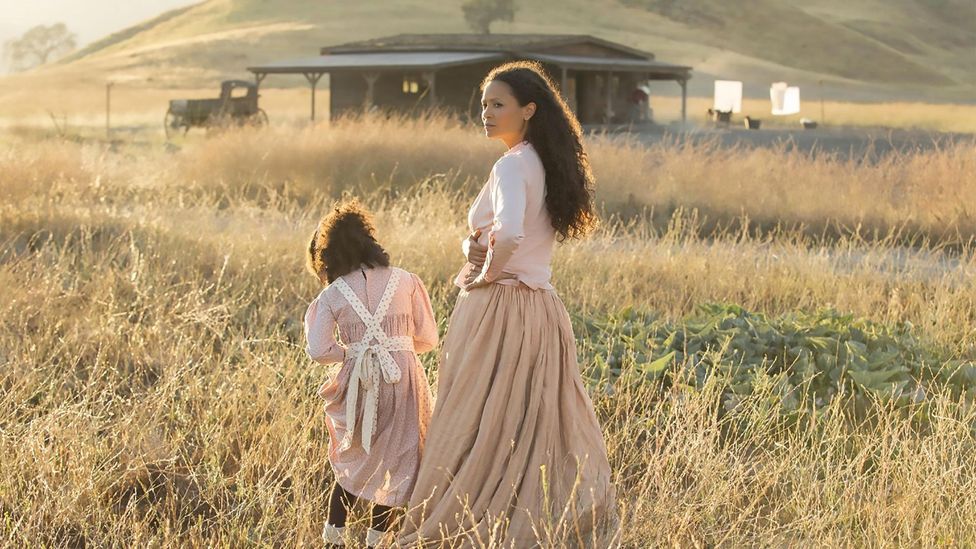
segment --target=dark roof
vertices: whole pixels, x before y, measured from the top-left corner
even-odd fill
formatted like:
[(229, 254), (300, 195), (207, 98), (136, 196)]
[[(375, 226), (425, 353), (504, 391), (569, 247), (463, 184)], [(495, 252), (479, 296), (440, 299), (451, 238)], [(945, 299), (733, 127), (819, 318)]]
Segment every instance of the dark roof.
[(586, 69), (636, 71), (642, 70), (656, 73), (660, 76), (687, 76), (692, 67), (671, 64), (652, 60), (644, 59), (611, 58), (584, 56), (540, 54), (529, 54), (525, 56), (534, 60), (546, 63), (551, 63), (569, 69)]
[(435, 69), (470, 63), (500, 59), (504, 56), (497, 53), (449, 52), (379, 52), (334, 54), (285, 60), (259, 66), (248, 67), (249, 71), (257, 73), (278, 73), (325, 72), (340, 71), (344, 69), (383, 68), (402, 68), (415, 69), (430, 68)]
[[(646, 72), (649, 78), (665, 80), (687, 80), (690, 76), (690, 67), (655, 61), (652, 54), (586, 35), (504, 34), (403, 34), (323, 48), (320, 56), (286, 60), (247, 68), (256, 74), (285, 73), (301, 73), (318, 74), (338, 71), (406, 68), (411, 69), (436, 69), (486, 61), (530, 59), (553, 64), (566, 69), (638, 72)], [(559, 48), (578, 44), (591, 44), (620, 53), (620, 55), (596, 56), (571, 54)]]
[(515, 53), (523, 53), (576, 44), (587, 43), (602, 46), (619, 52), (625, 57), (645, 59), (654, 59), (654, 54), (588, 35), (556, 34), (482, 34), (460, 33), (458, 34), (403, 34), (335, 45), (321, 48), (321, 54), (354, 53), (377, 51), (483, 51)]

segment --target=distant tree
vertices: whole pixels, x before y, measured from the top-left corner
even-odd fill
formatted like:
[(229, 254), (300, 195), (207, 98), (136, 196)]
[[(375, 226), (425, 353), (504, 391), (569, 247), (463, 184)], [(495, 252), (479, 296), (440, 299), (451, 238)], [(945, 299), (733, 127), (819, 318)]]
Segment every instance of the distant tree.
[(24, 70), (48, 63), (72, 51), (76, 46), (76, 35), (68, 30), (64, 23), (59, 23), (48, 26), (42, 25), (35, 26), (23, 34), (20, 38), (8, 41), (4, 46), (4, 53), (14, 70)]
[(490, 34), (490, 26), (495, 21), (505, 21), (510, 22), (514, 21), (514, 16), (516, 9), (514, 4), (514, 0), (469, 0), (462, 5), (462, 9), (465, 19), (470, 27), (476, 32), (484, 34)]

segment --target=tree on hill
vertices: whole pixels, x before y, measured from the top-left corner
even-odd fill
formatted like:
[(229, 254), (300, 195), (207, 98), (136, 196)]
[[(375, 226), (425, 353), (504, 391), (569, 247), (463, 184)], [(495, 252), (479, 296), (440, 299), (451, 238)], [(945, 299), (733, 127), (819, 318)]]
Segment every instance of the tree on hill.
[(505, 21), (510, 22), (514, 21), (515, 8), (514, 0), (469, 0), (462, 5), (462, 9), (465, 19), (470, 27), (476, 32), (484, 34), (490, 34), (490, 26), (495, 21)]
[(36, 26), (25, 32), (20, 38), (8, 41), (4, 45), (4, 53), (14, 70), (24, 70), (48, 63), (72, 51), (76, 46), (77, 39), (75, 34), (69, 31), (65, 24), (58, 23), (49, 26), (41, 25)]

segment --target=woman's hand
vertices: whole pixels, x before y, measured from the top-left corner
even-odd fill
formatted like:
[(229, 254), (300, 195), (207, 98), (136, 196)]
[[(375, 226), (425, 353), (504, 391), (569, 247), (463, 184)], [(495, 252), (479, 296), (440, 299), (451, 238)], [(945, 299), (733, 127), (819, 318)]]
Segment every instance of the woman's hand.
[(481, 234), (481, 229), (477, 230), (462, 241), (462, 250), (468, 262), (474, 265), (480, 269), (483, 265), (486, 259), (488, 247), (482, 245), (477, 241)]
[(489, 285), (490, 283), (484, 280), (484, 275), (479, 271), (471, 271), (467, 276), (463, 286), (464, 291), (468, 291)]
[[(467, 291), (477, 288), (488, 286), (496, 281), (489, 282), (484, 279), (484, 272), (473, 270), (468, 272), (463, 283), (463, 289)], [(496, 280), (511, 279), (517, 278), (515, 275), (508, 273), (504, 273)]]

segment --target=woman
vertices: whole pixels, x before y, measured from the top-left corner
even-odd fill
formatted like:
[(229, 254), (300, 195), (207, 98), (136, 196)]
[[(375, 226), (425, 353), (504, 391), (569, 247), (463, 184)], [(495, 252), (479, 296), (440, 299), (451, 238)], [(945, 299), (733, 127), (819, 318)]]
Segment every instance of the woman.
[(503, 141), (509, 149), (497, 162), (467, 216), (472, 233), (461, 246), (468, 260), (454, 281), (461, 288), (442, 349), (437, 396), (418, 476), (397, 544), (404, 546), (438, 544), (448, 539), (452, 546), (505, 546), (564, 545), (605, 546), (617, 527), (615, 496), (603, 435), (578, 370), (574, 336), (567, 311), (550, 283), (550, 262), (555, 240), (583, 237), (595, 224), (592, 177), (582, 145), (580, 126), (539, 64), (517, 61), (493, 69), (482, 83), (482, 115), (486, 136)]

